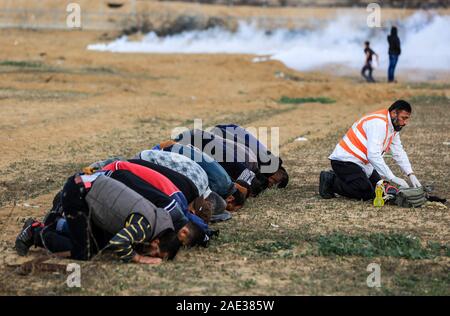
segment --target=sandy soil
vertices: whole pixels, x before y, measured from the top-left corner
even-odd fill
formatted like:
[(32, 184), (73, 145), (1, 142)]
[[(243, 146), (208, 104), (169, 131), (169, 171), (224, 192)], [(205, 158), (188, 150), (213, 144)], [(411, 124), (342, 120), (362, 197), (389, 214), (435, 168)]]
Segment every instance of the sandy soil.
[[(85, 50), (86, 45), (102, 38), (101, 32), (80, 32), (0, 30), (0, 142), (2, 175), (0, 179), (0, 294), (223, 294), (288, 294), (448, 294), (448, 253), (450, 217), (446, 208), (432, 205), (421, 209), (403, 209), (388, 207), (378, 210), (367, 204), (340, 199), (325, 201), (317, 197), (318, 173), (328, 167), (327, 157), (350, 124), (362, 114), (388, 106), (396, 99), (403, 98), (412, 101), (415, 111), (412, 124), (404, 132), (403, 141), (420, 180), (434, 183), (437, 194), (448, 197), (450, 192), (449, 179), (450, 161), (449, 146), (442, 143), (450, 141), (450, 117), (448, 113), (450, 86), (449, 81), (367, 85), (357, 76), (335, 77), (322, 73), (303, 73), (291, 71), (278, 62), (252, 63), (252, 55), (167, 55), (99, 53)], [(99, 159), (114, 155), (130, 156), (170, 136), (172, 129), (178, 126), (191, 127), (194, 118), (201, 118), (206, 126), (221, 122), (233, 122), (247, 126), (280, 127), (281, 153), (291, 177), (288, 189), (281, 191), (269, 191), (252, 201), (229, 222), (217, 224), (222, 234), (209, 248), (182, 252), (175, 262), (155, 267), (126, 265), (104, 259), (82, 264), (84, 284), (81, 290), (67, 289), (64, 274), (36, 272), (26, 276), (18, 276), (11, 266), (42, 254), (41, 250), (33, 250), (29, 258), (19, 258), (12, 249), (15, 237), (25, 219), (30, 216), (41, 217), (50, 206), (53, 195), (69, 176), (81, 167)], [(448, 252), (429, 259), (412, 260), (387, 256), (366, 257), (358, 256), (326, 256), (317, 251), (317, 238), (335, 232), (353, 236), (374, 233), (411, 235), (419, 238), (424, 246), (428, 242), (438, 243)], [(368, 288), (365, 284), (369, 262), (380, 262), (384, 268), (384, 286), (378, 290)], [(285, 105), (278, 101), (282, 97), (326, 97), (336, 100), (333, 104)], [(264, 250), (267, 243), (285, 244), (288, 256), (282, 250)], [(294, 142), (298, 136), (306, 137), (308, 142)], [(132, 282), (139, 277), (139, 287)]]

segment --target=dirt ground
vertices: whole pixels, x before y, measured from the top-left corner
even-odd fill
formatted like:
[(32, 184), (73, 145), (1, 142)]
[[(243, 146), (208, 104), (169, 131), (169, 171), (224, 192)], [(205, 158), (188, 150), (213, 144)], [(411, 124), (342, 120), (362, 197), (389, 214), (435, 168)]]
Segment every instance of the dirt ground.
[[(340, 199), (324, 201), (318, 195), (318, 175), (321, 170), (329, 168), (328, 156), (351, 123), (363, 114), (389, 106), (395, 100), (401, 98), (411, 101), (414, 108), (412, 123), (403, 132), (402, 140), (418, 177), (423, 183), (433, 184), (437, 195), (450, 197), (450, 146), (450, 81), (411, 82), (405, 73), (398, 84), (365, 84), (357, 75), (337, 78), (325, 73), (301, 73), (288, 69), (278, 62), (253, 63), (250, 55), (184, 55), (116, 54), (87, 51), (86, 46), (101, 39), (101, 32), (81, 32), (0, 30), (0, 141), (2, 174), (0, 180), (0, 294), (51, 295), (291, 295), (330, 294), (383, 295), (428, 294), (449, 295), (450, 239), (448, 205), (428, 205), (419, 209), (403, 209), (391, 206), (375, 209), (371, 204)], [(82, 288), (68, 288), (65, 282), (68, 273), (35, 271), (26, 275), (18, 275), (15, 266), (44, 254), (43, 250), (33, 249), (27, 258), (18, 257), (13, 249), (14, 239), (28, 216), (42, 217), (50, 207), (53, 196), (71, 174), (94, 161), (115, 155), (129, 157), (161, 140), (168, 139), (173, 128), (180, 126), (192, 127), (195, 118), (202, 119), (205, 127), (217, 123), (233, 122), (248, 127), (280, 127), (281, 152), (291, 179), (285, 190), (270, 190), (252, 200), (229, 221), (214, 225), (221, 233), (207, 249), (182, 250), (175, 261), (156, 266), (123, 264), (102, 256), (91, 262), (81, 263)], [(338, 253), (336, 244), (351, 246), (374, 236), (399, 242), (391, 254), (382, 249), (374, 254), (360, 253), (356, 250)], [(292, 105), (279, 103), (281, 96), (294, 97), (327, 97), (336, 101), (330, 104), (311, 103)], [(366, 284), (368, 263), (381, 263), (381, 288), (369, 288)], [(72, 261), (52, 259), (52, 263), (65, 264)], [(294, 141), (300, 136), (308, 138), (305, 142)]]

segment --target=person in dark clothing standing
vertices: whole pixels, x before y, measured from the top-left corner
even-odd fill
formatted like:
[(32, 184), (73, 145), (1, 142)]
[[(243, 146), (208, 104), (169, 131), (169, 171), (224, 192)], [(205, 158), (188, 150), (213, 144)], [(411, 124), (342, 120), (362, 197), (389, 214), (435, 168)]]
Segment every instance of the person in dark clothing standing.
[[(366, 79), (367, 82), (375, 82), (375, 81), (372, 75), (373, 71), (373, 64), (372, 66), (373, 60), (373, 56), (377, 57), (377, 62), (379, 57), (378, 56), (370, 47), (370, 42), (366, 41), (365, 44), (364, 54), (366, 55), (365, 64), (361, 71), (362, 76)], [(368, 73), (368, 74), (365, 73), (369, 72)]]
[(387, 38), (389, 45), (389, 59), (388, 78), (388, 82), (395, 82), (395, 70), (399, 57), (401, 53), (401, 44), (398, 35), (397, 27), (393, 26), (391, 29), (391, 33), (390, 34)]

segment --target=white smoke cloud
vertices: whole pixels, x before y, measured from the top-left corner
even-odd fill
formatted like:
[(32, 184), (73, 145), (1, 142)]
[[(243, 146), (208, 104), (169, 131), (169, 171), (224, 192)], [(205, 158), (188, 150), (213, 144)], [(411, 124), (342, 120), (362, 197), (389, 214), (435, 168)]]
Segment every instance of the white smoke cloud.
[[(214, 28), (202, 31), (190, 31), (170, 36), (159, 37), (154, 33), (149, 33), (140, 41), (131, 41), (125, 36), (106, 44), (93, 44), (87, 47), (91, 50), (125, 53), (215, 53), (270, 55), (270, 59), (279, 60), (289, 67), (298, 70), (311, 70), (331, 64), (337, 64), (355, 68), (360, 68), (364, 60), (363, 47), (363, 42), (370, 39), (372, 48), (380, 55), (380, 68), (387, 68), (388, 60), (387, 52), (388, 46), (386, 39), (389, 29), (374, 29), (368, 28), (365, 20), (360, 17), (346, 16), (341, 16), (326, 24), (323, 28), (311, 30), (296, 30), (278, 29), (270, 32), (256, 28), (256, 24), (241, 22), (235, 33), (219, 28)], [(432, 15), (419, 12), (399, 23), (399, 35), (402, 42), (402, 55), (398, 64), (403, 68), (426, 70), (450, 71), (450, 16)]]

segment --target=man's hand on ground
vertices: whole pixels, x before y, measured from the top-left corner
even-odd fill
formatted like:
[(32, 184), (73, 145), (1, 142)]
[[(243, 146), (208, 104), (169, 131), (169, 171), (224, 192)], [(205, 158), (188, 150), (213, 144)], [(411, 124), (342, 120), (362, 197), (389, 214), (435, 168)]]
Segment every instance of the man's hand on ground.
[(138, 254), (137, 254), (133, 257), (132, 261), (136, 263), (147, 264), (158, 264), (162, 263), (162, 259), (160, 258), (144, 256), (142, 256)]

